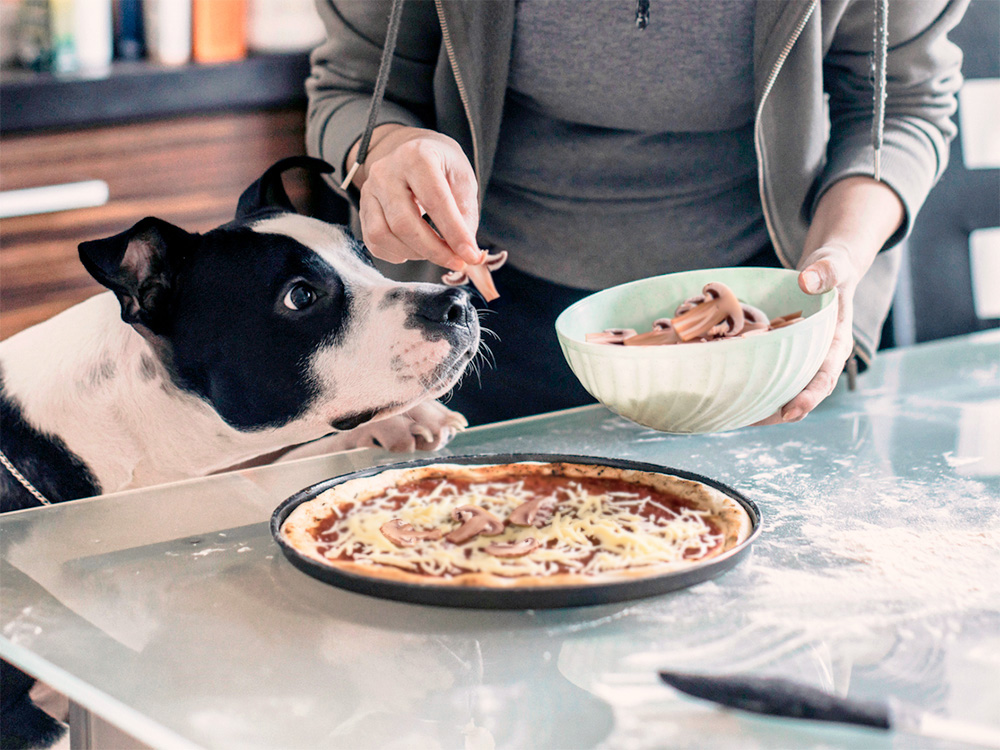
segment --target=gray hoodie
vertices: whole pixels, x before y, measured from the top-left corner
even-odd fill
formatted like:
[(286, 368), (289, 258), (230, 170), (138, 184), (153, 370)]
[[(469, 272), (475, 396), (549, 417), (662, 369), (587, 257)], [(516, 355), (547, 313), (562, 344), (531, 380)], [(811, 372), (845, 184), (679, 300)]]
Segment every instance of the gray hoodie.
[[(761, 200), (769, 235), (783, 265), (793, 269), (799, 261), (815, 202), (832, 183), (851, 175), (872, 175), (874, 0), (757, 0), (754, 29), (755, 143)], [(868, 361), (877, 347), (880, 331), (892, 299), (900, 257), (895, 247), (907, 234), (922, 203), (948, 163), (949, 143), (957, 131), (951, 120), (961, 82), (961, 51), (945, 36), (961, 19), (969, 0), (889, 0), (887, 78), (881, 177), (900, 197), (906, 209), (905, 223), (886, 245), (859, 286), (855, 297), (854, 330), (858, 354)], [(456, 139), (470, 158), (481, 185), (488, 183), (496, 150), (507, 85), (517, 0), (407, 0), (379, 123), (393, 122), (438, 130)], [(383, 45), (391, 0), (318, 0), (329, 39), (312, 54), (307, 131), (307, 150), (336, 166), (335, 183), (343, 180), (345, 156), (363, 131)], [(358, 194), (351, 188), (348, 197), (357, 204)]]

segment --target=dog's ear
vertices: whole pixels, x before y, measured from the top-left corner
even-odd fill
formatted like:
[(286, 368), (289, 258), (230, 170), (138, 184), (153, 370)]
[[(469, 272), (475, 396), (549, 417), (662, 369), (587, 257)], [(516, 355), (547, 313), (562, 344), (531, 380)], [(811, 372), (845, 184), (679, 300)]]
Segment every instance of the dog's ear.
[(79, 245), (80, 259), (90, 274), (100, 283), (115, 293), (121, 305), (123, 320), (131, 325), (143, 327), (155, 334), (163, 332), (177, 269), (183, 260), (195, 247), (199, 237), (160, 219), (148, 216), (128, 230), (112, 237), (84, 242)]
[(330, 173), (334, 171), (333, 167), (323, 160), (306, 156), (293, 156), (281, 160), (273, 165), (255, 182), (245, 190), (239, 199), (235, 218), (240, 221), (260, 211), (271, 210), (296, 211), (285, 190), (282, 180), (282, 173), (296, 167), (319, 173)]

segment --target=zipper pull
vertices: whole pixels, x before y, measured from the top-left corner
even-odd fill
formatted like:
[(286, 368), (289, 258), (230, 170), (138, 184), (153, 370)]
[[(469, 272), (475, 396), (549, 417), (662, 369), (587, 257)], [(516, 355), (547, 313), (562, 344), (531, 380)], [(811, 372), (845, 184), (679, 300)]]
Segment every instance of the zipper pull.
[(649, 18), (649, 10), (650, 0), (637, 0), (636, 7), (636, 13), (635, 22), (638, 29), (643, 30), (648, 26)]

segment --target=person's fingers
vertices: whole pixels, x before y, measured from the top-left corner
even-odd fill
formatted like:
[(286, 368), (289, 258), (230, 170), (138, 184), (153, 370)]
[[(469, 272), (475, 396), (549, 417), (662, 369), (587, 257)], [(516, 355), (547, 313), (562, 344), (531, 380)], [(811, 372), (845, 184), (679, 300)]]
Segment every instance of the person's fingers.
[(389, 227), (383, 212), (382, 206), (377, 199), (363, 194), (359, 211), (363, 228), (362, 232), (365, 245), (374, 256), (391, 263), (397, 264), (422, 257), (414, 254), (413, 250), (396, 236)]
[(839, 323), (830, 349), (820, 368), (803, 390), (780, 410), (781, 421), (786, 422), (798, 421), (808, 414), (822, 401), (832, 393), (851, 353), (853, 347), (850, 314), (846, 320)]
[(783, 423), (781, 408), (779, 409), (767, 417), (748, 426), (754, 427), (774, 425)]
[[(371, 229), (363, 223), (363, 233), (370, 250), (380, 258), (379, 252), (402, 253), (404, 260), (415, 259), (425, 259), (453, 270), (461, 270), (466, 264), (462, 259), (456, 256), (429, 224), (425, 221), (413, 196), (406, 184), (395, 180), (383, 180), (373, 184), (368, 190), (369, 198), (378, 205), (384, 225), (376, 219)], [(376, 210), (369, 208), (369, 219), (376, 216)], [(398, 242), (405, 248), (400, 252)]]
[[(362, 198), (366, 195), (380, 206), (385, 227), (375, 221), (371, 229), (365, 223), (367, 218), (376, 214), (372, 209), (362, 216), (362, 229), (367, 242), (374, 235), (372, 252), (377, 255), (395, 244), (384, 234), (386, 230), (407, 248), (405, 259), (425, 259), (453, 270), (461, 270), (469, 262), (480, 262), (482, 255), (460, 212), (442, 168), (442, 156), (430, 148), (411, 143), (403, 145), (399, 160), (381, 159), (372, 165), (362, 190)], [(426, 210), (434, 225), (424, 220), (422, 211)], [(439, 221), (445, 228), (437, 226)]]
[[(477, 263), (481, 255), (476, 242), (474, 233), (470, 231), (469, 226), (474, 217), (467, 220), (460, 208), (454, 186), (448, 180), (443, 171), (433, 169), (429, 170), (416, 170), (411, 174), (409, 187), (414, 197), (433, 222), (434, 226), (448, 247), (466, 263)], [(468, 198), (462, 195), (462, 203), (468, 206)]]
[(452, 160), (446, 167), (446, 177), (450, 185), (460, 213), (467, 225), (469, 231), (473, 238), (477, 235), (479, 223), (479, 187), (477, 178), (471, 164), (465, 159), (463, 154), (463, 160)]
[(753, 424), (752, 426), (765, 426), (800, 421), (833, 392), (847, 357), (840, 361), (840, 354), (829, 356), (804, 389), (785, 405), (769, 416)]
[(379, 199), (389, 228), (394, 236), (411, 249), (411, 257), (419, 257), (456, 271), (464, 268), (465, 262), (455, 254), (451, 249), (425, 220), (412, 199), (408, 194), (395, 193)]

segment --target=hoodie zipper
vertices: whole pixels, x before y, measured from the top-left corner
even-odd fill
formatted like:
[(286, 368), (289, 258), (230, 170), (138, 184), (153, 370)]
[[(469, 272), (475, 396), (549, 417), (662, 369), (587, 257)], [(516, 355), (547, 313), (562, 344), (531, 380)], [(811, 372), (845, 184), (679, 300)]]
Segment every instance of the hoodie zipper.
[(789, 268), (793, 268), (786, 253), (782, 249), (775, 232), (765, 193), (764, 173), (766, 168), (766, 161), (760, 134), (760, 124), (764, 105), (787, 58), (795, 44), (815, 10), (818, 0), (811, 0), (807, 9), (784, 46), (769, 75), (758, 107), (754, 129), (754, 144), (759, 165), (758, 184), (764, 218), (767, 229), (776, 252), (783, 265)]
[(478, 183), (481, 173), (479, 159), (479, 147), (475, 129), (472, 118), (468, 94), (458, 66), (452, 41), (445, 17), (442, 0), (435, 0), (435, 5), (442, 32), (442, 37), (447, 55), (456, 83), (459, 95), (467, 121), (471, 136), (473, 155), (473, 167)]

